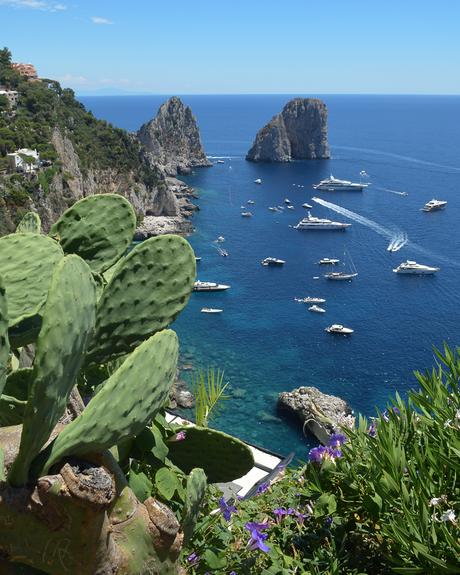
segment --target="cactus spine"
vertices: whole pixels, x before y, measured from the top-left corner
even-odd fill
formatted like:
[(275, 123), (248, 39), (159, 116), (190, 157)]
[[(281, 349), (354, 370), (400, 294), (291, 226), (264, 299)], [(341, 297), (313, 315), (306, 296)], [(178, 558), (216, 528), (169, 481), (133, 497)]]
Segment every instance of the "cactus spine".
[(93, 328), (95, 319), (96, 292), (90, 269), (80, 257), (73, 255), (64, 258), (57, 266), (53, 277), (44, 311), (42, 328), (37, 343), (36, 354), (33, 368), (34, 374), (27, 407), (25, 411), (19, 452), (8, 476), (8, 480), (11, 485), (18, 486), (24, 485), (27, 481), (31, 462), (43, 447), (65, 409), (69, 395), (81, 367), (89, 335)]

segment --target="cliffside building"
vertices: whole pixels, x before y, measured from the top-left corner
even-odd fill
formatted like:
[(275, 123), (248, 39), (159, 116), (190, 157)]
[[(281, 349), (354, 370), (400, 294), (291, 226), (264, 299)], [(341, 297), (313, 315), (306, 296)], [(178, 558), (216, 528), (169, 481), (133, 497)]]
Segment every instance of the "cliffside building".
[(3, 87), (0, 87), (0, 96), (5, 96), (7, 99), (9, 103), (10, 108), (14, 108), (17, 106), (18, 96), (18, 92), (13, 90), (8, 90)]
[(28, 63), (12, 63), (11, 65), (13, 69), (17, 71), (21, 75), (30, 79), (35, 79), (39, 78), (37, 72), (33, 64)]
[(39, 165), (39, 155), (37, 150), (33, 150), (25, 148), (14, 151), (16, 152), (7, 154), (8, 165), (9, 171), (13, 172), (32, 173), (36, 171)]

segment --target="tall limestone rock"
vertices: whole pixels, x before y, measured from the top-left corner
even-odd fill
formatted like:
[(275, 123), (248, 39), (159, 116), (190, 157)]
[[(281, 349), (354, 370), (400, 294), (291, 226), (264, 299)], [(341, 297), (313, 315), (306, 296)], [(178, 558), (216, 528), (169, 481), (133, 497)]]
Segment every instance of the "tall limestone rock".
[(212, 166), (207, 158), (202, 145), (198, 128), (190, 107), (184, 105), (179, 97), (172, 97), (161, 106), (155, 118), (141, 127), (138, 132), (138, 138), (149, 153), (152, 163), (162, 166), (166, 174), (170, 176), (190, 173), (192, 167)]
[(273, 117), (271, 121), (258, 132), (254, 143), (246, 157), (247, 161), (260, 162), (288, 162), (293, 160), (316, 159), (326, 159), (330, 157), (327, 138), (327, 109), (325, 103), (318, 99), (306, 98), (296, 98), (287, 103), (280, 114)]

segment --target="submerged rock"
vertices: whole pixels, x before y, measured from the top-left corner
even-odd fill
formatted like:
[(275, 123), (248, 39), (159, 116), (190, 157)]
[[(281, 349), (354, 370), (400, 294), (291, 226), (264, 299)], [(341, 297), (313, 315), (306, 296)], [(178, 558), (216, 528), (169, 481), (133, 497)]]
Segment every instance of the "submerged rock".
[(149, 153), (152, 163), (162, 166), (166, 174), (172, 176), (179, 174), (185, 175), (190, 173), (193, 167), (204, 167), (213, 165), (207, 158), (202, 145), (198, 128), (190, 107), (184, 105), (179, 97), (172, 97), (160, 107), (155, 118), (141, 127), (137, 134), (140, 141)]
[(353, 411), (346, 401), (338, 397), (325, 394), (314, 387), (301, 387), (288, 392), (283, 392), (279, 394), (278, 401), (278, 410), (286, 412), (300, 420), (305, 428), (317, 438), (321, 442), (326, 444), (330, 435), (339, 432), (341, 427), (353, 427), (355, 422)]
[(271, 121), (258, 132), (254, 143), (246, 156), (246, 160), (256, 162), (288, 162), (293, 160), (316, 159), (326, 159), (330, 157), (327, 136), (327, 109), (325, 103), (318, 99), (308, 98), (296, 98), (287, 103), (280, 114), (273, 117)]

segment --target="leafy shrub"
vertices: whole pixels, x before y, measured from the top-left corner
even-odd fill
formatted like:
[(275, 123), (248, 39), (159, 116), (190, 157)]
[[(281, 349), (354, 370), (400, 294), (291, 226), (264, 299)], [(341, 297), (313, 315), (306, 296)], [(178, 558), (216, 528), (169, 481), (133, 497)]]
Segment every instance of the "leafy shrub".
[[(369, 421), (362, 416), (356, 429), (331, 438), (330, 445), (311, 449), (308, 464), (294, 471), (288, 469), (284, 478), (270, 486), (261, 486), (260, 494), (249, 500), (229, 505), (215, 493), (208, 503), (207, 513), (202, 519), (184, 559), (186, 573), (289, 574), (336, 574), (359, 575), (460, 573), (459, 563), (460, 545), (458, 536), (460, 451), (460, 357), (446, 348), (443, 355), (437, 351), (438, 367), (428, 374), (416, 373), (421, 390), (411, 392), (406, 402), (397, 395), (385, 411)], [(214, 509), (220, 509), (220, 513), (208, 514)]]

